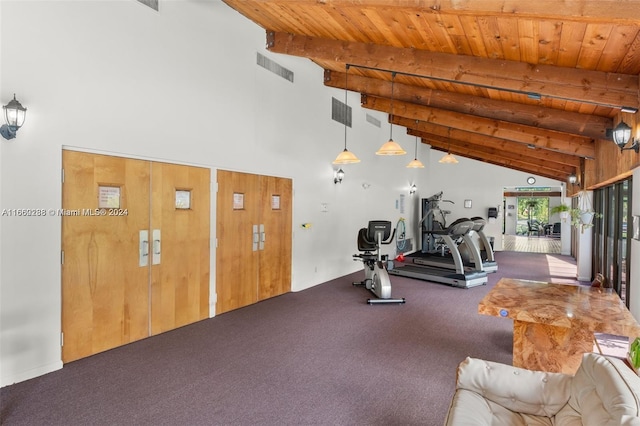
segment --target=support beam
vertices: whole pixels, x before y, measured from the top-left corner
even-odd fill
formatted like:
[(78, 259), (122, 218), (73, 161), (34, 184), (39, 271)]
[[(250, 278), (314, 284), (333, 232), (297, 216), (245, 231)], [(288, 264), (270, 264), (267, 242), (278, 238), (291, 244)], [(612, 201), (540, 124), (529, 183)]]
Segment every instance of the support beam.
[(555, 151), (535, 147), (532, 149), (525, 144), (505, 140), (490, 136), (482, 135), (458, 129), (453, 129), (426, 122), (413, 120), (397, 116), (393, 116), (390, 121), (396, 125), (402, 126), (407, 128), (410, 135), (414, 131), (420, 133), (424, 138), (437, 137), (447, 140), (449, 137), (453, 140), (465, 141), (480, 147), (493, 148), (501, 150), (503, 152), (511, 152), (519, 155), (523, 158), (534, 158), (542, 161), (576, 169), (580, 167), (582, 161), (582, 157), (562, 153)]
[(393, 101), (393, 111), (391, 111), (391, 100), (370, 96), (361, 96), (361, 103), (364, 108), (385, 112), (391, 115), (429, 122), (443, 126), (459, 129), (535, 146), (568, 154), (591, 158), (595, 156), (594, 141), (586, 138), (532, 127), (465, 114), (416, 105), (400, 101)]
[(544, 169), (531, 166), (525, 163), (503, 158), (499, 156), (492, 156), (480, 151), (461, 148), (453, 145), (450, 148), (447, 144), (443, 144), (439, 142), (435, 142), (431, 144), (432, 148), (439, 151), (448, 152), (452, 154), (486, 163), (500, 166), (515, 170), (538, 175), (552, 179), (562, 181), (566, 181), (569, 175), (565, 175)]
[[(578, 113), (532, 105), (497, 100), (400, 83), (396, 80), (394, 87), (394, 99), (426, 106), (479, 116), (491, 119), (513, 122), (529, 126), (578, 135), (594, 139), (606, 139), (606, 129), (614, 128), (612, 118)], [(389, 82), (373, 78), (352, 74), (345, 79), (346, 74), (325, 69), (324, 80), (326, 86), (345, 90), (345, 80), (348, 85), (348, 90), (374, 96), (390, 98), (391, 94)]]
[(509, 167), (516, 166), (522, 169), (526, 169), (532, 173), (540, 175), (552, 176), (556, 179), (568, 177), (571, 173), (576, 173), (576, 169), (572, 167), (555, 163), (546, 162), (540, 159), (524, 157), (516, 153), (501, 150), (496, 148), (484, 147), (472, 144), (465, 141), (449, 139), (413, 131), (408, 133), (420, 137), (430, 145), (435, 148), (450, 150), (454, 150), (462, 156), (472, 155), (477, 159), (479, 158), (486, 161), (498, 161)]
[[(413, 125), (407, 128), (407, 133), (420, 136), (428, 141), (435, 140), (446, 142), (450, 139), (452, 141), (463, 141), (479, 149), (496, 150), (496, 152), (500, 152), (512, 154), (517, 158), (523, 158), (537, 163), (550, 165), (552, 168), (570, 173), (580, 168), (582, 158), (575, 156), (564, 154), (546, 149), (532, 149), (520, 143), (511, 142), (500, 139), (488, 137), (476, 137), (477, 135), (458, 130), (452, 130), (450, 133), (447, 128), (427, 123), (421, 122), (417, 125)], [(406, 126), (410, 120), (404, 119), (398, 120), (394, 118), (392, 123), (402, 126)]]
[(314, 59), (336, 61), (354, 66), (390, 71), (448, 82), (452, 84), (461, 84), (522, 94), (532, 93), (556, 99), (580, 102), (617, 108), (630, 107), (640, 108), (638, 76), (579, 69), (571, 69), (550, 65), (538, 64), (534, 65), (522, 62), (475, 57), (355, 42), (351, 42), (275, 32), (267, 30), (267, 48), (273, 52)]

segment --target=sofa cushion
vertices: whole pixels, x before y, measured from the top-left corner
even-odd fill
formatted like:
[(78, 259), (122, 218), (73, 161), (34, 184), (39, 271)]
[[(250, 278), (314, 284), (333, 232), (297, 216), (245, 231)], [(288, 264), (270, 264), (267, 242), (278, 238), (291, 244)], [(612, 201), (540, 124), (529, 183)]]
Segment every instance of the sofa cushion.
[(568, 401), (572, 376), (560, 373), (553, 373), (528, 370), (499, 363), (467, 357), (458, 367), (457, 389), (464, 389), (475, 392), (488, 400), (514, 412), (536, 416), (553, 417)]
[[(556, 426), (566, 426), (576, 424), (582, 424), (586, 426), (605, 426), (640, 425), (640, 378), (621, 360), (614, 358), (609, 358), (592, 353), (588, 353), (583, 356), (581, 364), (575, 375), (571, 385), (571, 396), (566, 407), (561, 410), (556, 417)], [(579, 418), (581, 423), (576, 422)]]
[(509, 410), (494, 402), (486, 399), (476, 392), (464, 389), (458, 389), (453, 397), (447, 418), (445, 422), (445, 426), (460, 426), (464, 425), (483, 426), (553, 426), (552, 420), (548, 417), (520, 413)]

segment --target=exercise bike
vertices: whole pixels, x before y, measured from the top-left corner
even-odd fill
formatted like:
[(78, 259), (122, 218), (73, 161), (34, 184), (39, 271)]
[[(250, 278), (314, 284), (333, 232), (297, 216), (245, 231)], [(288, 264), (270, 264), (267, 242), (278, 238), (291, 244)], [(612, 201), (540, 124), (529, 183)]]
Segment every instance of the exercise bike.
[(405, 298), (391, 298), (391, 284), (388, 272), (386, 268), (386, 263), (389, 256), (380, 254), (380, 246), (390, 244), (395, 236), (395, 229), (391, 232), (392, 227), (390, 221), (370, 221), (367, 228), (363, 228), (359, 230), (357, 240), (358, 250), (364, 253), (353, 255), (355, 261), (360, 261), (364, 262), (365, 278), (362, 282), (353, 282), (353, 286), (363, 286), (378, 297), (375, 299), (367, 299), (367, 304), (395, 303), (404, 304)]

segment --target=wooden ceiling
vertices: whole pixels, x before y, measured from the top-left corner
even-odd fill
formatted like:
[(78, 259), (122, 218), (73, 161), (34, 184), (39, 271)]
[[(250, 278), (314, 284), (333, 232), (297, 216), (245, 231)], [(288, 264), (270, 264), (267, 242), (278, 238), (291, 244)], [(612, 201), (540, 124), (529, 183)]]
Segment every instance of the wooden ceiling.
[(312, 0), (223, 0), (230, 6), (266, 30), (267, 48), (272, 52), (308, 58), (324, 69), (324, 85), (344, 89), (346, 72), (348, 90), (361, 93), (362, 107), (388, 113), (390, 122), (407, 128), (409, 134), (420, 137), (434, 149), (563, 181), (571, 174), (580, 175), (584, 170), (584, 162), (594, 158), (596, 140), (606, 140), (606, 129), (612, 128), (622, 109), (639, 109), (640, 39), (640, 0)]

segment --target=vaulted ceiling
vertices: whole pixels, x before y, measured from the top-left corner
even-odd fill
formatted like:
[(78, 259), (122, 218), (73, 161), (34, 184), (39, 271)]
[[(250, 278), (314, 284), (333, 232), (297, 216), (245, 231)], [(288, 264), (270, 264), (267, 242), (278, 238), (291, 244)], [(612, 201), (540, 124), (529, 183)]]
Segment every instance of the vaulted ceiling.
[(267, 48), (272, 52), (308, 58), (324, 69), (324, 85), (361, 93), (362, 107), (388, 113), (390, 122), (405, 127), (434, 149), (563, 181), (571, 174), (579, 175), (584, 169), (584, 162), (594, 158), (596, 140), (607, 140), (606, 132), (623, 111), (639, 109), (640, 39), (640, 0), (274, 0), (223, 0), (230, 6), (265, 29)]

